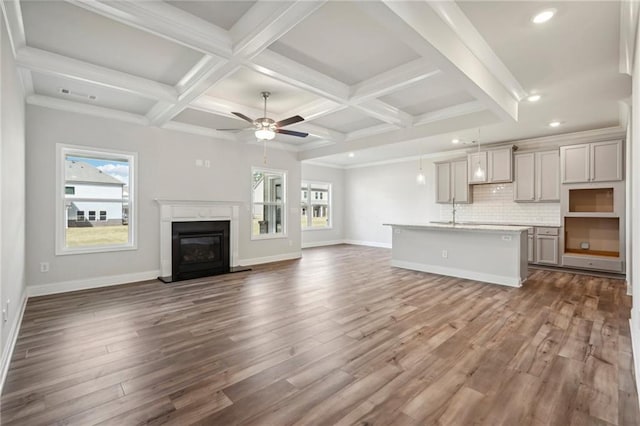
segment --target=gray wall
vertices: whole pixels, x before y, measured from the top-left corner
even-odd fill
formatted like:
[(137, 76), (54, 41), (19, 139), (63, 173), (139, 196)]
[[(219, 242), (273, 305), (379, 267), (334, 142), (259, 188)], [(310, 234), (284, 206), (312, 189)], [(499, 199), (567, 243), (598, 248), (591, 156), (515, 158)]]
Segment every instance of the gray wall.
[(0, 19), (1, 57), (0, 106), (0, 126), (1, 130), (0, 151), (0, 242), (0, 298), (3, 308), (6, 308), (6, 300), (11, 299), (8, 322), (1, 322), (0, 342), (3, 353), (9, 336), (9, 332), (15, 324), (25, 286), (25, 110), (21, 84), (16, 69), (3, 19)]
[(345, 175), (345, 231), (345, 238), (348, 242), (387, 246), (391, 245), (391, 229), (382, 223), (421, 223), (439, 219), (440, 207), (435, 202), (434, 184), (435, 168), (432, 161), (423, 160), (422, 167), (427, 180), (425, 185), (417, 185), (416, 180), (419, 165), (417, 160), (395, 163), (359, 168), (347, 169)]
[(341, 169), (319, 166), (310, 164), (302, 163), (302, 180), (310, 181), (332, 183), (331, 207), (332, 213), (332, 225), (331, 229), (326, 229), (308, 230), (302, 231), (302, 243), (303, 247), (309, 247), (341, 242), (344, 238), (344, 220), (345, 212), (344, 181), (345, 171)]
[[(216, 140), (211, 138), (33, 106), (27, 107), (27, 281), (29, 285), (41, 285), (108, 276), (151, 272), (159, 270), (159, 209), (155, 199), (234, 201), (242, 203), (240, 213), (239, 258), (246, 261), (265, 260), (274, 257), (300, 254), (301, 235), (299, 214), (300, 192), (300, 165), (294, 153), (276, 150), (268, 150), (268, 165), (263, 165), (262, 147), (238, 142)], [(138, 250), (130, 251), (54, 256), (56, 143), (61, 143), (138, 152)], [(250, 240), (251, 222), (250, 218), (251, 166), (260, 166), (287, 171), (289, 208), (287, 238), (255, 241)], [(195, 159), (211, 160), (211, 168), (195, 167)], [(39, 272), (39, 262), (50, 262), (50, 272), (44, 273)]]

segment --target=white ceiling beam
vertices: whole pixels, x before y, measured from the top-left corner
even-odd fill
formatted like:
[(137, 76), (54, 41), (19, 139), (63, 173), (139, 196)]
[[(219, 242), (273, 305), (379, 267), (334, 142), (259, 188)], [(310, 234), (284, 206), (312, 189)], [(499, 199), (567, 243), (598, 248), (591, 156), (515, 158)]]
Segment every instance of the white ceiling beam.
[(341, 110), (347, 108), (346, 104), (339, 103), (325, 99), (320, 99), (286, 112), (281, 116), (286, 117), (298, 115), (303, 117), (308, 121), (316, 119), (321, 117)]
[(459, 37), (425, 1), (397, 2), (384, 0), (376, 3), (367, 2), (362, 8), (363, 12), (368, 14), (388, 28), (416, 52), (426, 58), (430, 58), (437, 68), (457, 79), (462, 88), (484, 104), (502, 120), (511, 121), (518, 120), (518, 100), (469, 49)]
[(233, 54), (237, 57), (252, 58), (260, 53), (270, 45), (296, 26), (323, 5), (328, 0), (281, 2), (267, 1), (258, 1), (239, 19), (229, 31), (233, 44)]
[(413, 121), (413, 117), (410, 115), (393, 106), (376, 99), (372, 99), (362, 103), (355, 103), (351, 105), (357, 109), (364, 112), (368, 115), (384, 122), (401, 127), (408, 127), (412, 125)]
[(216, 57), (208, 55), (204, 55), (180, 80), (175, 86), (178, 93), (181, 94), (185, 92), (199, 81), (204, 78), (205, 75), (220, 64), (220, 59)]
[(18, 50), (26, 46), (26, 38), (20, 3), (18, 0), (8, 0), (0, 2), (0, 8), (2, 11), (7, 29), (9, 40), (14, 57), (16, 56)]
[(435, 1), (429, 0), (429, 4), (438, 15), (454, 32), (472, 53), (477, 58), (489, 69), (494, 76), (511, 94), (515, 98), (519, 101), (523, 99), (527, 94), (518, 81), (511, 72), (495, 53), (483, 37), (468, 18), (454, 1)]
[(173, 87), (136, 76), (74, 59), (39, 49), (29, 47), (25, 47), (17, 51), (16, 64), (21, 67), (44, 74), (53, 75), (106, 87), (130, 93), (147, 98), (172, 102), (177, 102), (177, 93)]
[(349, 141), (383, 133), (398, 129), (398, 126), (386, 123), (350, 132), (346, 136), (346, 141)]
[(226, 132), (218, 131), (214, 129), (176, 121), (169, 121), (162, 126), (163, 129), (165, 129), (194, 134), (202, 136), (211, 137), (226, 140), (233, 141), (237, 141), (237, 138), (234, 134)]
[(142, 125), (148, 125), (149, 123), (146, 117), (136, 114), (88, 104), (66, 100), (40, 95), (32, 95), (26, 98), (26, 104), (35, 105), (74, 113), (83, 114), (94, 116)]
[(350, 100), (353, 102), (360, 102), (371, 99), (381, 97), (390, 93), (398, 91), (411, 86), (421, 81), (441, 74), (441, 71), (435, 68), (425, 58), (419, 58), (378, 75), (355, 85), (351, 89), (351, 96)]
[(457, 105), (426, 113), (414, 118), (414, 126), (418, 126), (437, 121), (447, 119), (485, 110), (486, 108), (480, 101), (473, 101)]
[(270, 50), (266, 50), (249, 62), (245, 63), (246, 66), (260, 73), (335, 102), (343, 103), (348, 100), (350, 91), (349, 86), (337, 80), (327, 76), (309, 67), (305, 66), (286, 57)]
[(85, 0), (66, 0), (70, 3), (119, 22), (129, 26), (137, 28), (198, 51), (211, 55), (227, 58), (232, 55), (232, 41), (227, 31), (171, 5), (160, 1), (117, 1)]
[(619, 69), (620, 73), (625, 73), (632, 76), (633, 70), (636, 47), (636, 37), (638, 29), (638, 25), (640, 5), (637, 1), (620, 1), (620, 11), (619, 62)]

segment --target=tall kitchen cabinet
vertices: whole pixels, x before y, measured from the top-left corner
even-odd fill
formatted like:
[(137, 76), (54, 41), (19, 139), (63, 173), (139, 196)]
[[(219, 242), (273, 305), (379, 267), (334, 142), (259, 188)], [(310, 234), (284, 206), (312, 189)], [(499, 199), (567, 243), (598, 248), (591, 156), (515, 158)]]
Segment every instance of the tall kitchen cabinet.
[(435, 184), (436, 192), (436, 203), (450, 203), (455, 199), (455, 203), (472, 203), (472, 194), (469, 187), (467, 171), (467, 159), (461, 159), (445, 162), (441, 162), (435, 163), (436, 173), (436, 180)]
[(560, 201), (560, 155), (558, 150), (524, 153), (518, 153), (514, 155), (514, 166), (515, 170), (514, 185), (514, 201), (519, 202), (556, 202)]
[(621, 141), (606, 141), (594, 143), (565, 146), (561, 147), (561, 166), (562, 186), (561, 207), (564, 232), (562, 246), (562, 266), (624, 273), (625, 245), (625, 184), (623, 180), (623, 150)]

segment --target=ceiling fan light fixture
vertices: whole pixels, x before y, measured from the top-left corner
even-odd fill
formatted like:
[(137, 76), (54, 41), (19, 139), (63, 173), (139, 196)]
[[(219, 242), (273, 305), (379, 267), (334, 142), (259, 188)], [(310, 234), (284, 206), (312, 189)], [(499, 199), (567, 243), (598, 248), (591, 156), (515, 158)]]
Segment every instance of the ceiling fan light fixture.
[(275, 132), (269, 129), (259, 129), (255, 131), (255, 135), (258, 140), (271, 140), (275, 138)]

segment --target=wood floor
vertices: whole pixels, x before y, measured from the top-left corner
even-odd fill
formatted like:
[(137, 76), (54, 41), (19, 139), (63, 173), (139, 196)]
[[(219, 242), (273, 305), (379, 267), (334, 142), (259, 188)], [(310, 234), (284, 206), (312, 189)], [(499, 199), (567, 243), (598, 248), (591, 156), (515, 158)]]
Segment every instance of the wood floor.
[(305, 249), (304, 259), (256, 267), (253, 271), (167, 285), (153, 281), (29, 300), (2, 398), (2, 425), (72, 424), (77, 425), (189, 424), (216, 425), (355, 424), (362, 425), (475, 424), (500, 425), (634, 425), (639, 423), (638, 400), (633, 378), (629, 325), (630, 302), (623, 281), (533, 269), (524, 288), (515, 289), (389, 267), (389, 250), (351, 246)]

